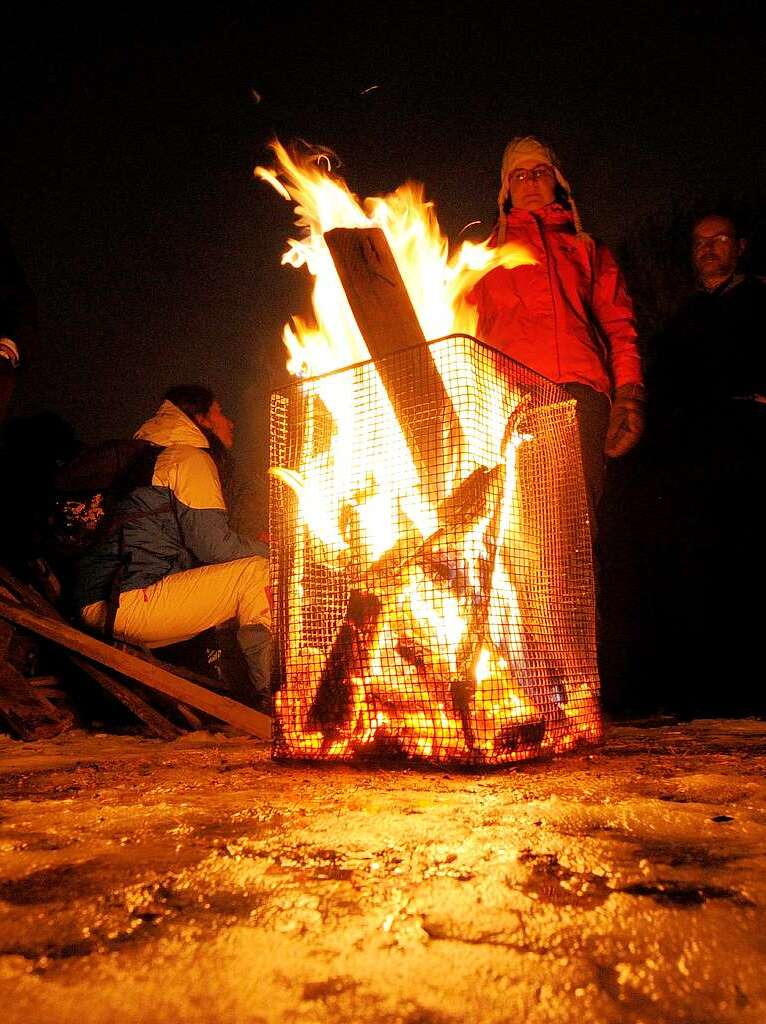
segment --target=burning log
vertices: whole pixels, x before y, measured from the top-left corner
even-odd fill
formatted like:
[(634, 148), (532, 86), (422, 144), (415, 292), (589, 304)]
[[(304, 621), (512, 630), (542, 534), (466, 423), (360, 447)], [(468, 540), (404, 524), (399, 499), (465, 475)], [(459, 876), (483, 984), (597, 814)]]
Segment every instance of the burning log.
[(350, 594), (345, 618), (326, 663), (311, 709), (308, 720), (309, 726), (319, 728), (327, 739), (336, 739), (340, 733), (354, 727), (354, 712), (359, 708), (359, 689), (366, 673), (369, 657), (370, 644), (380, 612), (381, 602), (374, 594), (367, 594), (354, 590)]
[[(445, 439), (451, 438), (448, 453), (454, 458), (463, 444), (459, 421), (441, 375), (429, 348), (397, 265), (383, 231), (379, 228), (336, 228), (323, 235), (353, 314), (408, 444), (420, 479), (430, 499), (436, 501), (444, 498), (444, 478)], [(405, 350), (419, 348), (408, 356)], [(397, 359), (387, 358), (396, 352)]]
[[(390, 247), (381, 228), (368, 228), (336, 228), (324, 233), (324, 240), (330, 252), (352, 312), (373, 360), (377, 361), (389, 354), (427, 342)], [(435, 386), (442, 399), (446, 393), (435, 366), (428, 382)], [(394, 392), (395, 399), (401, 400), (405, 397)]]

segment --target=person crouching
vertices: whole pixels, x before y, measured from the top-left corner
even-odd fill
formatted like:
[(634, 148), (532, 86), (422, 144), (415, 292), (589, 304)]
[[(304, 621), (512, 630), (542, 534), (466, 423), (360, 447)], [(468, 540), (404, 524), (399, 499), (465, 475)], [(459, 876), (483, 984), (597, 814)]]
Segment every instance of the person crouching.
[(176, 644), (234, 619), (237, 625), (237, 640), (246, 660), (255, 708), (270, 712), (271, 613), (269, 602), (268, 546), (231, 530), (219, 469), (234, 443), (234, 426), (209, 388), (191, 384), (168, 389), (157, 412), (133, 435), (157, 447), (156, 456), (145, 463), (144, 475), (117, 506), (103, 540), (80, 560), (73, 594), (81, 619), (87, 626), (115, 638), (152, 648)]

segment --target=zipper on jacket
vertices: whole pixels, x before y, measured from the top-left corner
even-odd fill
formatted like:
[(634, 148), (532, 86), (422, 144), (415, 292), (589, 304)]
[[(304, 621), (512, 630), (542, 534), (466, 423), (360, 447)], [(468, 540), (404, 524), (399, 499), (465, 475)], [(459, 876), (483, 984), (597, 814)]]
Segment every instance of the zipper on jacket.
[(553, 322), (557, 371), (557, 380), (561, 379), (560, 345), (559, 342), (558, 319), (554, 290), (552, 284), (551, 253), (548, 244), (545, 232), (542, 218), (539, 218), (533, 213), (534, 220), (538, 230), (546, 258), (549, 293), (551, 300), (551, 306), (553, 314)]

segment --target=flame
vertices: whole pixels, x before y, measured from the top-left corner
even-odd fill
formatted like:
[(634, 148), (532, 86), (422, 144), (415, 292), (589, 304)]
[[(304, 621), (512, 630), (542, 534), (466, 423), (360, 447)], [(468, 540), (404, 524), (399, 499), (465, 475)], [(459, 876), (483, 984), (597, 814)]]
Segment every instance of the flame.
[[(274, 467), (270, 473), (296, 496), (295, 555), (283, 584), (290, 595), (291, 621), (284, 654), (287, 683), (275, 697), (284, 742), (298, 756), (343, 757), (383, 736), (395, 736), (421, 755), (515, 760), (522, 757), (542, 716), (536, 700), (517, 682), (527, 669), (519, 569), (508, 562), (507, 547), (519, 543), (525, 529), (517, 498), (518, 452), (534, 436), (524, 427), (525, 399), (502, 376), (487, 377), (467, 355), (462, 359), (448, 340), (431, 344), (429, 349), (455, 411), (456, 422), (443, 424), (442, 501), (478, 471), (487, 490), (486, 509), (461, 528), (455, 550), (439, 553), (445, 535), (444, 514), (420, 473), (388, 393), (373, 363), (363, 404), (355, 400), (354, 374), (333, 372), (371, 359), (323, 237), (330, 229), (379, 227), (387, 238), (426, 339), (476, 333), (476, 309), (465, 297), (488, 270), (534, 262), (518, 246), (464, 243), (452, 253), (422, 186), (409, 182), (387, 196), (359, 200), (332, 171), (331, 155), (326, 149), (296, 157), (274, 141), (275, 167), (256, 167), (255, 175), (293, 204), (298, 237), (289, 239), (281, 262), (312, 275), (312, 318), (294, 315), (283, 331), (290, 372), (298, 378), (303, 411), (300, 465), (296, 468)], [(317, 721), (306, 694), (318, 696), (327, 665), (326, 652), (306, 641), (313, 627), (306, 604), (304, 571), (310, 563), (328, 574), (328, 586), (358, 585), (362, 611), (335, 625), (349, 658), (343, 721), (328, 735)], [(572, 713), (572, 721), (547, 735), (542, 747), (567, 748), (588, 731)], [(450, 564), (461, 581), (459, 588), (428, 566), (429, 551)], [(508, 754), (498, 755), (498, 737), (521, 728)], [(405, 537), (420, 557), (396, 555)], [(579, 691), (582, 702), (593, 698), (586, 679)], [(390, 588), (389, 562), (398, 574), (397, 587)]]
[(337, 227), (381, 227), (391, 248), (426, 338), (438, 338), (454, 333), (476, 334), (476, 308), (464, 298), (476, 282), (495, 266), (513, 267), (535, 262), (526, 250), (510, 243), (496, 249), (487, 242), (480, 244), (466, 242), (450, 257), (448, 240), (441, 233), (433, 203), (426, 202), (422, 185), (408, 182), (386, 197), (372, 197), (360, 202), (344, 182), (328, 173), (326, 150), (296, 159), (276, 140), (271, 146), (277, 161), (275, 169), (256, 167), (255, 175), (295, 204), (296, 223), (303, 237), (290, 240), (281, 262), (294, 268), (306, 267), (314, 279), (312, 298), (314, 324), (295, 317), (282, 334), (291, 357), (287, 369), (299, 376), (320, 375), (370, 358), (336, 273), (323, 233)]
[[(425, 201), (423, 186), (408, 182), (387, 197), (373, 197), (361, 203), (344, 182), (330, 175), (326, 149), (296, 159), (277, 141), (271, 145), (277, 161), (276, 169), (257, 167), (254, 174), (294, 203), (300, 239), (290, 239), (281, 263), (297, 268), (305, 267), (313, 277), (313, 322), (295, 315), (283, 330), (290, 372), (300, 377), (315, 377), (370, 358), (323, 236), (334, 227), (381, 227), (389, 243), (426, 338), (458, 333), (476, 334), (476, 308), (464, 298), (478, 279), (494, 266), (510, 267), (534, 261), (524, 249), (510, 244), (499, 248), (465, 241), (451, 258), (447, 239), (441, 233), (433, 204)], [(336, 558), (349, 547), (336, 526), (343, 497), (360, 488), (353, 478), (353, 435), (364, 426), (353, 415), (348, 383), (337, 379), (317, 382), (310, 388), (331, 415), (337, 427), (330, 449), (305, 468), (301, 483), (279, 471), (275, 475), (293, 489), (312, 531)], [(376, 397), (374, 416), (384, 415), (390, 426), (397, 480), (388, 479), (383, 469), (376, 474), (375, 487), (363, 502), (353, 502), (368, 537), (368, 562), (373, 560), (395, 541), (396, 532), (390, 513), (392, 505), (426, 537), (437, 528), (436, 517), (421, 497), (418, 477), (395, 414), (381, 384)], [(483, 395), (486, 405), (496, 410), (494, 453), (483, 452), (488, 440), (475, 422), (480, 410), (476, 407), (460, 414), (461, 426), (473, 441), (466, 453), (469, 462), (498, 459), (501, 438), (510, 410), (499, 386), (496, 393)], [(307, 481), (332, 478), (331, 493), (320, 494)], [(464, 388), (473, 371), (468, 363), (456, 384)], [(451, 484), (464, 475), (464, 465), (456, 463)], [(433, 355), (439, 367), (442, 355), (436, 345)], [(442, 374), (449, 393), (452, 381)]]

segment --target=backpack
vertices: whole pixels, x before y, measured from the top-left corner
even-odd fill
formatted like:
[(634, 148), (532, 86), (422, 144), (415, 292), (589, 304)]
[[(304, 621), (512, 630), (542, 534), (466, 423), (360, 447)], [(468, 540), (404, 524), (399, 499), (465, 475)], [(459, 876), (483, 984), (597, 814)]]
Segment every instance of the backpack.
[(50, 545), (56, 558), (68, 562), (77, 559), (110, 533), (113, 527), (113, 514), (117, 502), (137, 487), (151, 482), (156, 461), (163, 448), (145, 440), (131, 439), (109, 441), (87, 447), (54, 475), (48, 520)]

